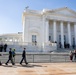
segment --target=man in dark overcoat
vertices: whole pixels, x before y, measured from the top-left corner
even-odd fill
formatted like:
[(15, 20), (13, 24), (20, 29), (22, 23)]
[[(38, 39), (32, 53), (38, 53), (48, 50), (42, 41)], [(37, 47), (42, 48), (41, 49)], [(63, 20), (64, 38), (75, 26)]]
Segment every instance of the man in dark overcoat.
[(9, 54), (9, 58), (7, 62), (5, 63), (7, 66), (10, 60), (13, 66), (14, 65), (13, 58), (12, 59), (13, 54), (12, 56), (12, 51), (11, 50), (13, 49), (9, 48), (10, 49)]
[(28, 64), (26, 60), (26, 50), (25, 52), (26, 48), (24, 48), (22, 55), (22, 59), (21, 59), (20, 63), (22, 66), (23, 59), (26, 65), (27, 64)]

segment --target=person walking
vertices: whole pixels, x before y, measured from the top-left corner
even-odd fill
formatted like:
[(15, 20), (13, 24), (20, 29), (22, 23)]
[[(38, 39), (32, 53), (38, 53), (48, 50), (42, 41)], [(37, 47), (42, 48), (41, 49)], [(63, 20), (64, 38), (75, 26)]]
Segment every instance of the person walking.
[(12, 58), (15, 65), (15, 54), (16, 56), (15, 51), (15, 47), (12, 51)]
[(26, 50), (25, 52), (26, 48), (25, 47), (22, 54), (22, 58), (20, 62), (21, 66), (23, 61), (23, 59), (26, 64), (27, 65), (28, 64), (26, 60)]
[(12, 51), (11, 50), (13, 49), (9, 48), (10, 49), (9, 52), (9, 58), (7, 62), (5, 63), (7, 66), (10, 60), (13, 66), (14, 64), (12, 57)]

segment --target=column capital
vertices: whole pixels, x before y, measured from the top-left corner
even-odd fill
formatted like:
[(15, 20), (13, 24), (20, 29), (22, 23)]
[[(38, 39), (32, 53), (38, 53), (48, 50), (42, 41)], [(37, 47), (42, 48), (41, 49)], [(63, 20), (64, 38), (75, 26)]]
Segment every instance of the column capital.
[(55, 21), (58, 21), (54, 19), (53, 21), (57, 22)]
[(63, 21), (60, 21), (60, 23), (63, 23)]
[(68, 20), (68, 24), (70, 24), (70, 22)]
[(56, 25), (56, 20), (53, 20), (53, 25)]
[(47, 19), (46, 17), (45, 21), (49, 21), (48, 17)]
[(48, 22), (50, 20), (45, 20), (45, 22)]
[(74, 22), (74, 25), (76, 25), (76, 22)]

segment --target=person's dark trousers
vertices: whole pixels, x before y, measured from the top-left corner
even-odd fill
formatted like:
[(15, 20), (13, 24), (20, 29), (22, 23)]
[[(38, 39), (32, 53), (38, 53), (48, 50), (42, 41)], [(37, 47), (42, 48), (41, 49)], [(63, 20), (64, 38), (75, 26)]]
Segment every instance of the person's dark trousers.
[(0, 60), (0, 65), (2, 65), (1, 61)]
[(21, 65), (23, 61), (23, 59), (25, 63), (28, 64), (25, 57), (23, 57), (20, 63)]
[(7, 65), (9, 62), (10, 60), (13, 66), (14, 64), (14, 63), (12, 59), (11, 57), (11, 59), (9, 58), (7, 62), (5, 64)]
[(1, 51), (2, 53), (3, 49), (1, 46)]
[(0, 51), (1, 53), (1, 49), (0, 47)]
[(6, 52), (6, 48), (4, 48), (4, 52)]

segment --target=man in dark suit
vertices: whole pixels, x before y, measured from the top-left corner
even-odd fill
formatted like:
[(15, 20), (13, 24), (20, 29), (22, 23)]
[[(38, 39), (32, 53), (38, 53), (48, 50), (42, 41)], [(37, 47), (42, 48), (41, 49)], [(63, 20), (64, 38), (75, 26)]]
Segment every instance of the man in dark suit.
[(14, 64), (12, 56), (12, 51), (11, 50), (13, 49), (9, 48), (10, 49), (9, 54), (9, 58), (7, 62), (5, 63), (7, 66), (10, 60), (13, 66)]
[(24, 59), (24, 61), (27, 65), (28, 64), (26, 60), (26, 50), (25, 52), (26, 48), (24, 48), (22, 55), (22, 60), (20, 62), (21, 66)]

